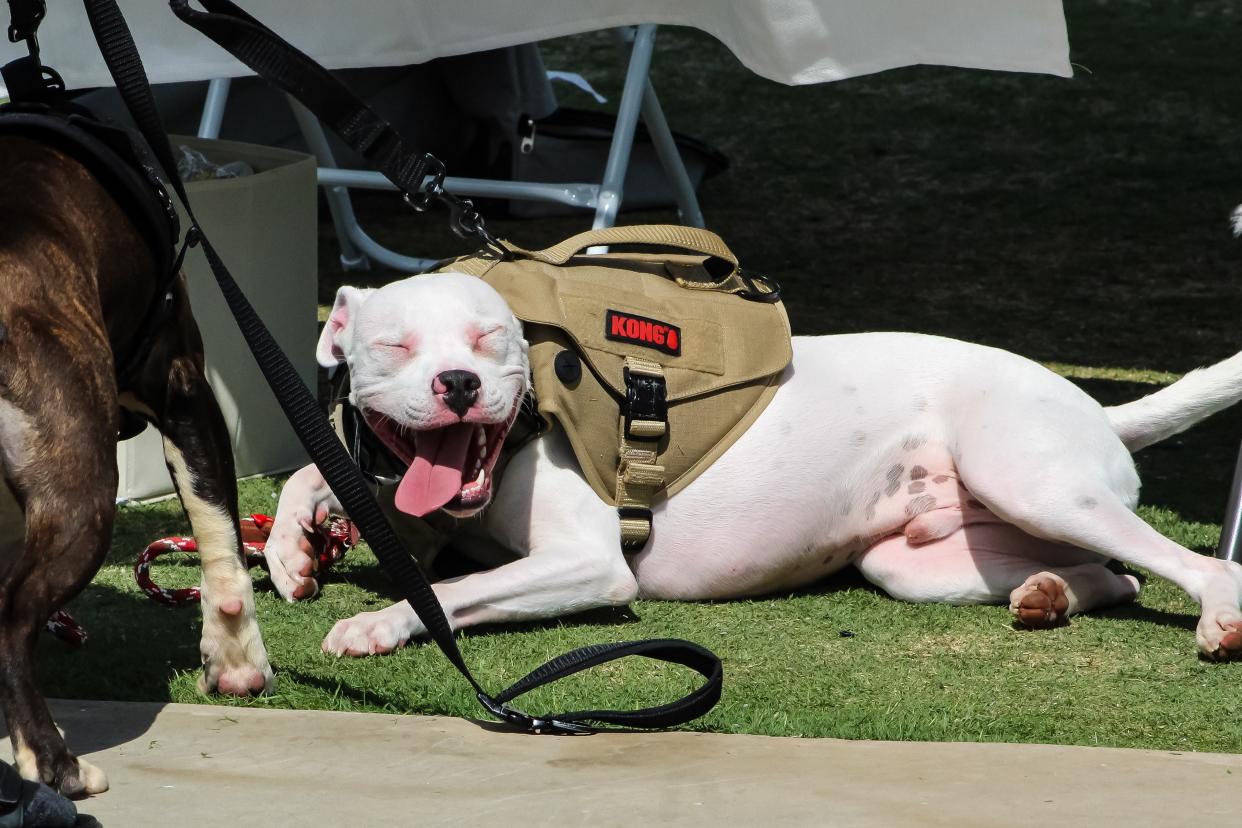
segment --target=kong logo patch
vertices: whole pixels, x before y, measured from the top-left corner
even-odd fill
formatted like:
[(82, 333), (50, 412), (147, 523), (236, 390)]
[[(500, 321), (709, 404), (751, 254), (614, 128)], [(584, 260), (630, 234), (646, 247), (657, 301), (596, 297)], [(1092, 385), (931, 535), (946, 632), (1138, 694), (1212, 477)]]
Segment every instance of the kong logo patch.
[(605, 328), (605, 335), (608, 340), (625, 342), (654, 349), (673, 356), (681, 355), (681, 333), (679, 327), (667, 323), (614, 310), (608, 309), (606, 313)]

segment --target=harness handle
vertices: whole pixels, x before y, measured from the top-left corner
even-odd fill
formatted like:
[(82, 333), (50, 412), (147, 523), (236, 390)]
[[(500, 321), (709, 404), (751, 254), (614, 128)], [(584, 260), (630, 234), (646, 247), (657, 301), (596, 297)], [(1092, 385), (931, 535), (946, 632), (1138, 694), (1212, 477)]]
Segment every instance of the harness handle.
[(558, 266), (564, 265), (581, 252), (591, 247), (623, 244), (692, 251), (726, 263), (727, 273), (715, 281), (685, 278), (672, 269), (669, 274), (674, 282), (684, 289), (737, 294), (742, 298), (768, 303), (779, 302), (781, 295), (780, 287), (775, 281), (765, 277), (744, 273), (737, 257), (718, 234), (705, 229), (676, 225), (638, 225), (634, 226), (618, 226), (582, 232), (551, 247), (536, 251), (523, 250), (507, 242), (502, 242), (514, 255)]
[(538, 251), (517, 251), (521, 255), (556, 266), (565, 265), (571, 258), (589, 247), (626, 244), (678, 249), (692, 251), (723, 260), (735, 271), (740, 265), (736, 256), (716, 233), (705, 229), (675, 225), (638, 225), (634, 226), (618, 226), (581, 232), (555, 245)]

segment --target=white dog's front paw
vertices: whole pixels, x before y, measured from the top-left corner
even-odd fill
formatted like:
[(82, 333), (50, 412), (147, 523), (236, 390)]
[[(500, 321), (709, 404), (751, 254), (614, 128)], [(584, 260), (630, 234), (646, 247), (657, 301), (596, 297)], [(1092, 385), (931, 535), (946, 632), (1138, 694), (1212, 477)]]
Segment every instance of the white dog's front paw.
[(337, 655), (363, 656), (389, 653), (401, 648), (412, 638), (422, 633), (424, 629), (416, 614), (407, 602), (403, 601), (382, 610), (360, 613), (354, 617), (337, 622), (324, 640), (322, 650), (326, 653)]
[(273, 584), (282, 598), (290, 602), (312, 598), (318, 593), (319, 585), (315, 577), (318, 553), (311, 538), (315, 537), (309, 528), (309, 524), (288, 526), (278, 522), (264, 546), (263, 552)]

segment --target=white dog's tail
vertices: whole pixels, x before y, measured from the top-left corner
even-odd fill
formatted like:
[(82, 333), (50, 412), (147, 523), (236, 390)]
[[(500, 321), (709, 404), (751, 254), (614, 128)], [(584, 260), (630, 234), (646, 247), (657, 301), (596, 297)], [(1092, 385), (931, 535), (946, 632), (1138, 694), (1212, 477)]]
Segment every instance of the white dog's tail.
[(1242, 352), (1219, 363), (1192, 371), (1171, 385), (1135, 401), (1105, 409), (1113, 428), (1130, 452), (1134, 452), (1181, 432), (1202, 420), (1242, 400)]

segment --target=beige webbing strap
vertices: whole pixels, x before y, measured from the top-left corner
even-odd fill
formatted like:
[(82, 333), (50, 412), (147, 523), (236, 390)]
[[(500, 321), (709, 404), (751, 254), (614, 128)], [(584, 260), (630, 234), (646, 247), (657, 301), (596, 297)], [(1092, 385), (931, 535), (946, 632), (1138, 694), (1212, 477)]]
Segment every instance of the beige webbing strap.
[[(667, 420), (644, 419), (624, 416), (624, 411), (619, 424), (619, 458), (616, 491), (616, 501), (620, 520), (622, 547), (627, 551), (637, 551), (645, 545), (651, 533), (651, 505), (655, 495), (665, 484), (665, 467), (657, 464), (658, 442), (667, 432)], [(629, 376), (657, 381), (663, 386), (664, 374), (660, 364), (638, 357), (626, 356), (625, 368)]]
[(720, 237), (713, 232), (698, 228), (675, 225), (636, 225), (632, 226), (619, 226), (580, 233), (556, 245), (540, 251), (526, 251), (526, 255), (549, 264), (562, 265), (579, 252), (593, 246), (602, 246), (618, 244), (639, 244), (693, 251), (722, 259), (736, 268), (739, 264), (737, 258)]
[(484, 276), (491, 268), (501, 261), (494, 256), (472, 255), (474, 256), (466, 256), (450, 262), (436, 270), (454, 272), (479, 277)]

